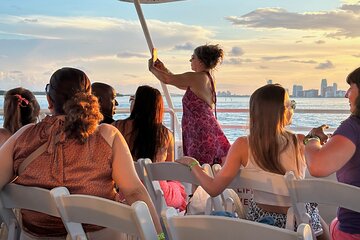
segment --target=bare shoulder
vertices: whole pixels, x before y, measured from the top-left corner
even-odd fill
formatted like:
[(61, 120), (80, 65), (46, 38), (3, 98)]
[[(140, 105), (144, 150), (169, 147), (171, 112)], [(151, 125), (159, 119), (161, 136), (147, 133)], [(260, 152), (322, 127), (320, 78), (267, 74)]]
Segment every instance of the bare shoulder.
[(248, 143), (248, 138), (246, 136), (242, 136), (242, 137), (237, 138), (233, 144), (232, 145), (232, 146), (242, 148), (246, 147), (247, 149)]
[(97, 129), (110, 146), (112, 146), (112, 145), (114, 138), (117, 134), (121, 135), (121, 134), (117, 128), (112, 125), (104, 123), (102, 124), (100, 124)]
[(8, 138), (12, 135), (8, 130), (4, 128), (0, 128), (0, 138)]
[(11, 133), (8, 130), (4, 128), (0, 128), (0, 147), (11, 137)]

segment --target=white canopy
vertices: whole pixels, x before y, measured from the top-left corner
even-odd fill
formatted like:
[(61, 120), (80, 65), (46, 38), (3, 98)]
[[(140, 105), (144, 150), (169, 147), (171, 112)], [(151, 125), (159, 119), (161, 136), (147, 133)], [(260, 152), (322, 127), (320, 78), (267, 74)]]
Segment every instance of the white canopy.
[[(145, 4), (151, 4), (164, 3), (178, 1), (184, 1), (182, 0), (139, 0), (140, 3)], [(121, 1), (134, 3), (134, 0), (118, 0)]]

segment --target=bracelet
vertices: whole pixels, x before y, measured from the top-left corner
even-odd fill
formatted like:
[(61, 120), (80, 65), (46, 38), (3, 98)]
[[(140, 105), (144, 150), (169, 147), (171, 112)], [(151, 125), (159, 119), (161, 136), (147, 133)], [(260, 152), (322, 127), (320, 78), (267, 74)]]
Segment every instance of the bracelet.
[(157, 237), (158, 240), (165, 240), (165, 235), (163, 231), (162, 233), (158, 234)]
[(309, 135), (305, 136), (305, 137), (303, 141), (304, 145), (307, 145), (310, 140), (316, 140), (320, 142), (321, 142), (321, 141), (320, 137), (319, 137), (315, 135), (314, 136), (312, 135)]
[(188, 167), (190, 168), (190, 172), (194, 166), (198, 165), (199, 166), (200, 165), (198, 161), (196, 160), (195, 160), (189, 164)]

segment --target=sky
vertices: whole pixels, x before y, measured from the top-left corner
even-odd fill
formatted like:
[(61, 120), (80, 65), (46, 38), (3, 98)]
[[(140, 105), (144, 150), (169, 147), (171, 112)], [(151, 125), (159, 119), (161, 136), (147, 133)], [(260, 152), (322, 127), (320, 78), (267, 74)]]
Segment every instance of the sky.
[[(354, 69), (360, 66), (360, 0), (354, 0), (234, 0), (185, 0), (159, 4), (142, 4), (142, 8), (154, 46), (158, 49), (158, 56), (173, 73), (191, 72), (189, 59), (195, 47), (204, 44), (218, 44), (224, 49), (225, 55), (223, 63), (216, 68), (215, 75), (218, 91), (230, 91), (235, 94), (250, 94), (270, 79), (275, 83), (280, 83), (291, 91), (293, 84), (303, 85), (305, 89), (319, 89), (321, 79), (326, 78), (329, 84), (336, 82), (339, 89), (347, 90), (346, 76)], [(61, 67), (68, 66), (79, 68), (86, 72), (92, 82), (104, 82), (113, 86), (118, 93), (127, 94), (134, 93), (139, 85), (146, 84), (160, 88), (159, 81), (147, 70), (147, 61), (151, 56), (137, 16), (134, 4), (115, 0), (0, 0), (0, 89), (8, 89), (20, 86), (37, 91), (43, 90), (52, 73)], [(173, 87), (169, 87), (170, 92), (175, 93), (183, 92)]]

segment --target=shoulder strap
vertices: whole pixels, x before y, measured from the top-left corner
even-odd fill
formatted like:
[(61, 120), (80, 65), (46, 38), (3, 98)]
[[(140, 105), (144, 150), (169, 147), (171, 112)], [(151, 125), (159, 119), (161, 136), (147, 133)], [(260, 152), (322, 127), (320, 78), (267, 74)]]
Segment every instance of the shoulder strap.
[[(48, 142), (46, 142), (43, 144), (37, 149), (33, 152), (20, 164), (17, 175), (20, 175), (26, 168), (29, 164), (43, 153), (45, 152), (47, 148)], [(55, 145), (60, 139), (60, 134), (57, 134), (55, 137)]]
[(215, 84), (213, 79), (210, 73), (208, 72), (206, 72), (210, 79), (212, 90), (212, 94), (213, 100), (215, 107), (215, 116), (217, 120), (217, 112), (216, 108), (217, 100), (215, 89)]
[(31, 162), (39, 156), (46, 151), (48, 142), (46, 142), (42, 145), (28, 156), (20, 165), (18, 171), (18, 175), (20, 175), (26, 168)]

